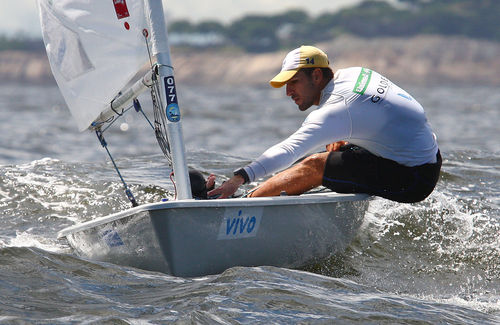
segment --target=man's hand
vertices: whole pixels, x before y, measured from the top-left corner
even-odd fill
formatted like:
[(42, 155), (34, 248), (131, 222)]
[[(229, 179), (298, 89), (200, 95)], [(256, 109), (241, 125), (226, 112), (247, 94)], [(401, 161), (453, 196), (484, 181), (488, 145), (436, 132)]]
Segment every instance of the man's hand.
[(348, 142), (344, 141), (340, 141), (333, 143), (329, 144), (326, 146), (326, 150), (330, 152), (333, 151), (337, 151), (339, 150), (341, 146), (348, 144)]
[(219, 187), (207, 193), (209, 197), (210, 196), (221, 195), (217, 198), (219, 199), (223, 199), (228, 197), (234, 194), (237, 190), (244, 182), (244, 181), (243, 177), (239, 175), (236, 175), (232, 177), (232, 178), (225, 182)]
[(206, 188), (208, 191), (213, 190), (215, 186), (215, 182), (216, 176), (214, 174), (210, 174), (207, 179), (206, 182)]

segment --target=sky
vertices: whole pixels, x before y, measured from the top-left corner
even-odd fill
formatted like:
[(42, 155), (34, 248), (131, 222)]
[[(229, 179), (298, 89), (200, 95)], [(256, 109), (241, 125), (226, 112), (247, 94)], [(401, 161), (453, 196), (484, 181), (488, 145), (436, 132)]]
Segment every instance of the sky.
[[(210, 19), (219, 21), (223, 23), (228, 23), (245, 15), (250, 14), (274, 14), (283, 12), (290, 9), (302, 9), (314, 16), (326, 12), (332, 12), (346, 6), (351, 6), (361, 1), (359, 0), (240, 0), (163, 0), (164, 6), (166, 8), (167, 18), (171, 20), (187, 19), (193, 22), (197, 22)], [(20, 33), (30, 36), (36, 37), (41, 36), (36, 0), (0, 0), (0, 35), (7, 35), (11, 36)]]

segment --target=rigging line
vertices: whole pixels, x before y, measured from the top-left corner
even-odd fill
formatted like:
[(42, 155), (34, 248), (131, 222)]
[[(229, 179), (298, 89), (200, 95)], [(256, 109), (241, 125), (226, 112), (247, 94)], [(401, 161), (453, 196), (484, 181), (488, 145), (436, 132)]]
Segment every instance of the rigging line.
[(177, 193), (176, 184), (173, 178), (174, 174), (173, 170), (170, 174), (170, 179), (174, 187), (174, 200), (178, 199), (177, 198)]
[(153, 59), (151, 53), (148, 41), (149, 34), (147, 29), (143, 29), (143, 33), (150, 63), (152, 74), (151, 96), (153, 104), (153, 109), (155, 121), (154, 130), (157, 141), (161, 149), (170, 165), (172, 165), (172, 160), (170, 151), (170, 147), (167, 134), (165, 117), (161, 112), (161, 104), (160, 91), (157, 76), (159, 65), (157, 63), (153, 63)]
[(151, 54), (149, 45), (148, 40), (148, 36), (149, 34), (147, 29), (143, 29), (143, 31), (142, 33), (144, 37), (147, 50), (150, 63), (151, 68), (153, 71), (153, 65), (152, 56)]
[(155, 63), (155, 67), (167, 67), (172, 69), (173, 71), (174, 69), (174, 67), (170, 65)]
[(105, 121), (97, 122), (95, 121), (91, 123), (92, 129), (95, 130), (103, 125), (107, 123), (111, 123), (115, 120), (115, 116), (112, 116)]
[(136, 98), (134, 98), (133, 103), (134, 109), (135, 107), (136, 112), (141, 112), (144, 117), (147, 121), (153, 130), (154, 130), (154, 127), (150, 120), (147, 116), (143, 110), (141, 105), (138, 99)]
[(112, 111), (116, 113), (118, 116), (122, 116), (125, 112), (123, 109), (121, 113), (120, 113), (116, 110), (114, 108), (112, 104), (112, 102), (110, 106), (110, 107)]
[(113, 125), (118, 119), (120, 117), (134, 106), (130, 106), (127, 108), (122, 110), (122, 114), (118, 116), (112, 116), (105, 121), (99, 122), (92, 122), (91, 127), (92, 125), (92, 129), (96, 130), (96, 129), (100, 128), (104, 125), (106, 125), (106, 127), (102, 130), (102, 134), (103, 133)]
[(121, 174), (118, 167), (115, 162), (108, 148), (102, 132), (99, 128), (96, 132), (97, 137), (101, 144), (105, 149), (123, 185), (125, 190), (125, 194), (126, 194), (133, 207), (137, 207), (138, 205), (130, 189)]
[(113, 103), (118, 97), (122, 95), (122, 94), (121, 90), (115, 97), (115, 98), (112, 99), (110, 105), (111, 110), (117, 114), (118, 116), (122, 116), (126, 111), (122, 109), (122, 112), (120, 113), (113, 107)]
[(168, 161), (171, 166), (172, 164), (172, 160), (170, 150), (170, 146), (167, 134), (165, 117), (162, 113), (161, 104), (161, 100), (159, 97), (160, 90), (159, 85), (156, 78), (154, 85), (151, 89), (151, 94), (153, 102), (153, 107), (155, 119), (155, 134), (158, 143)]
[[(102, 134), (103, 133), (113, 125), (118, 119), (119, 118), (112, 118), (114, 119), (103, 122), (103, 124), (106, 123), (110, 123), (102, 130)], [(118, 116), (120, 117), (134, 106), (130, 106), (127, 108), (122, 110), (122, 114)]]

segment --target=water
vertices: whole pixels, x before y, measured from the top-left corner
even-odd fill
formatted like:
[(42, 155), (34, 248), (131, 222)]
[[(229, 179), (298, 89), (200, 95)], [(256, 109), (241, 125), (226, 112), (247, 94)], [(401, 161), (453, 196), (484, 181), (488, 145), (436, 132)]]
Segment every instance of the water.
[[(56, 87), (3, 84), (0, 88), (0, 121), (2, 133), (0, 153), (0, 324), (23, 323), (50, 324), (166, 324), (247, 324), (251, 323), (302, 324), (495, 324), (500, 322), (500, 153), (498, 149), (500, 96), (497, 89), (479, 86), (426, 88), (405, 86), (425, 107), (430, 121), (437, 134), (444, 159), (440, 181), (434, 193), (425, 201), (417, 204), (398, 204), (380, 198), (372, 201), (359, 234), (346, 251), (299, 270), (272, 267), (232, 268), (219, 275), (188, 279), (111, 264), (91, 262), (78, 258), (65, 241), (56, 239), (56, 233), (66, 226), (125, 209), (129, 206), (113, 168), (93, 134), (78, 132)], [(228, 177), (233, 169), (247, 163), (264, 149), (285, 137), (299, 126), (304, 116), (281, 91), (267, 88), (215, 88), (178, 85), (189, 164), (207, 174), (214, 171), (220, 182)], [(153, 138), (148, 124), (136, 112), (131, 112), (105, 135), (109, 146), (139, 202), (151, 202), (173, 195), (173, 186), (168, 177), (170, 171)]]

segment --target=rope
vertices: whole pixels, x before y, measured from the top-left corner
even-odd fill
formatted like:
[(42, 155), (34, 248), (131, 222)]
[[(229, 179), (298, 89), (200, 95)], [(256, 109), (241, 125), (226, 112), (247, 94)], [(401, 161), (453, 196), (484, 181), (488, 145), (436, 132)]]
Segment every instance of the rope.
[(138, 99), (136, 97), (133, 101), (133, 105), (136, 111), (137, 112), (141, 112), (144, 117), (147, 121), (153, 130), (154, 130), (154, 126), (153, 125), (147, 116), (142, 109), (142, 107)]
[(173, 184), (174, 188), (174, 199), (175, 201), (177, 197), (177, 193), (176, 184), (173, 178), (174, 174), (173, 170), (170, 174), (170, 179)]
[[(133, 105), (121, 110), (121, 113), (114, 109), (111, 101), (111, 108), (118, 116), (112, 116), (107, 120), (99, 123), (95, 122), (91, 125), (95, 130), (98, 140), (105, 149), (123, 185), (126, 195), (133, 207), (139, 206), (135, 199), (135, 198), (120, 172), (118, 167), (109, 150), (103, 135), (105, 131), (129, 110), (133, 107), (135, 108), (136, 112), (141, 112), (144, 117), (155, 132), (156, 139), (170, 166), (172, 166), (172, 160), (170, 150), (170, 146), (167, 135), (166, 126), (166, 117), (162, 110), (161, 105), (160, 88), (157, 76), (157, 72), (160, 65), (153, 62), (148, 42), (148, 34), (147, 30), (143, 30), (143, 35), (145, 39), (147, 49), (151, 67), (152, 73), (151, 97), (153, 105), (154, 119), (154, 126), (142, 109), (141, 105), (138, 99), (134, 97)], [(172, 171), (170, 178), (173, 184), (175, 193), (175, 199), (177, 196), (177, 191), (175, 182), (173, 179), (173, 173)], [(104, 129), (100, 129), (103, 125), (107, 125)], [(170, 66), (166, 66), (172, 69), (174, 68)]]
[(108, 148), (108, 147), (101, 130), (99, 128), (96, 132), (97, 137), (101, 144), (105, 149), (120, 179), (123, 185), (125, 190), (125, 194), (126, 194), (133, 207), (139, 206), (135, 199), (132, 193), (121, 174)]
[[(143, 30), (143, 34), (148, 52), (149, 59), (152, 72), (152, 79), (153, 83), (151, 87), (151, 97), (153, 106), (154, 118), (154, 128), (152, 123), (148, 121), (153, 128), (155, 133), (156, 138), (159, 145), (170, 166), (172, 166), (172, 161), (169, 142), (166, 129), (166, 125), (165, 114), (162, 113), (161, 103), (159, 83), (157, 77), (157, 72), (160, 65), (156, 63), (155, 65), (153, 62), (152, 57), (149, 46), (148, 39), (148, 34), (147, 30)], [(173, 69), (173, 67), (169, 66), (168, 67)]]
[[(154, 131), (158, 144), (171, 167), (173, 163), (170, 150), (170, 146), (167, 134), (165, 115), (162, 111), (161, 105), (160, 88), (158, 78), (157, 78), (159, 67), (164, 66), (171, 68), (173, 70), (173, 66), (161, 65), (153, 62), (153, 61), (148, 41), (148, 31), (144, 28), (143, 33), (150, 63), (150, 66), (152, 74), (152, 82), (150, 94), (151, 94), (154, 118), (154, 126), (143, 111), (138, 100), (134, 99), (134, 106), (136, 110), (141, 112), (148, 122)], [(170, 174), (170, 179), (174, 188), (174, 201), (177, 197), (177, 193), (176, 184), (173, 178), (174, 175), (173, 170)]]

